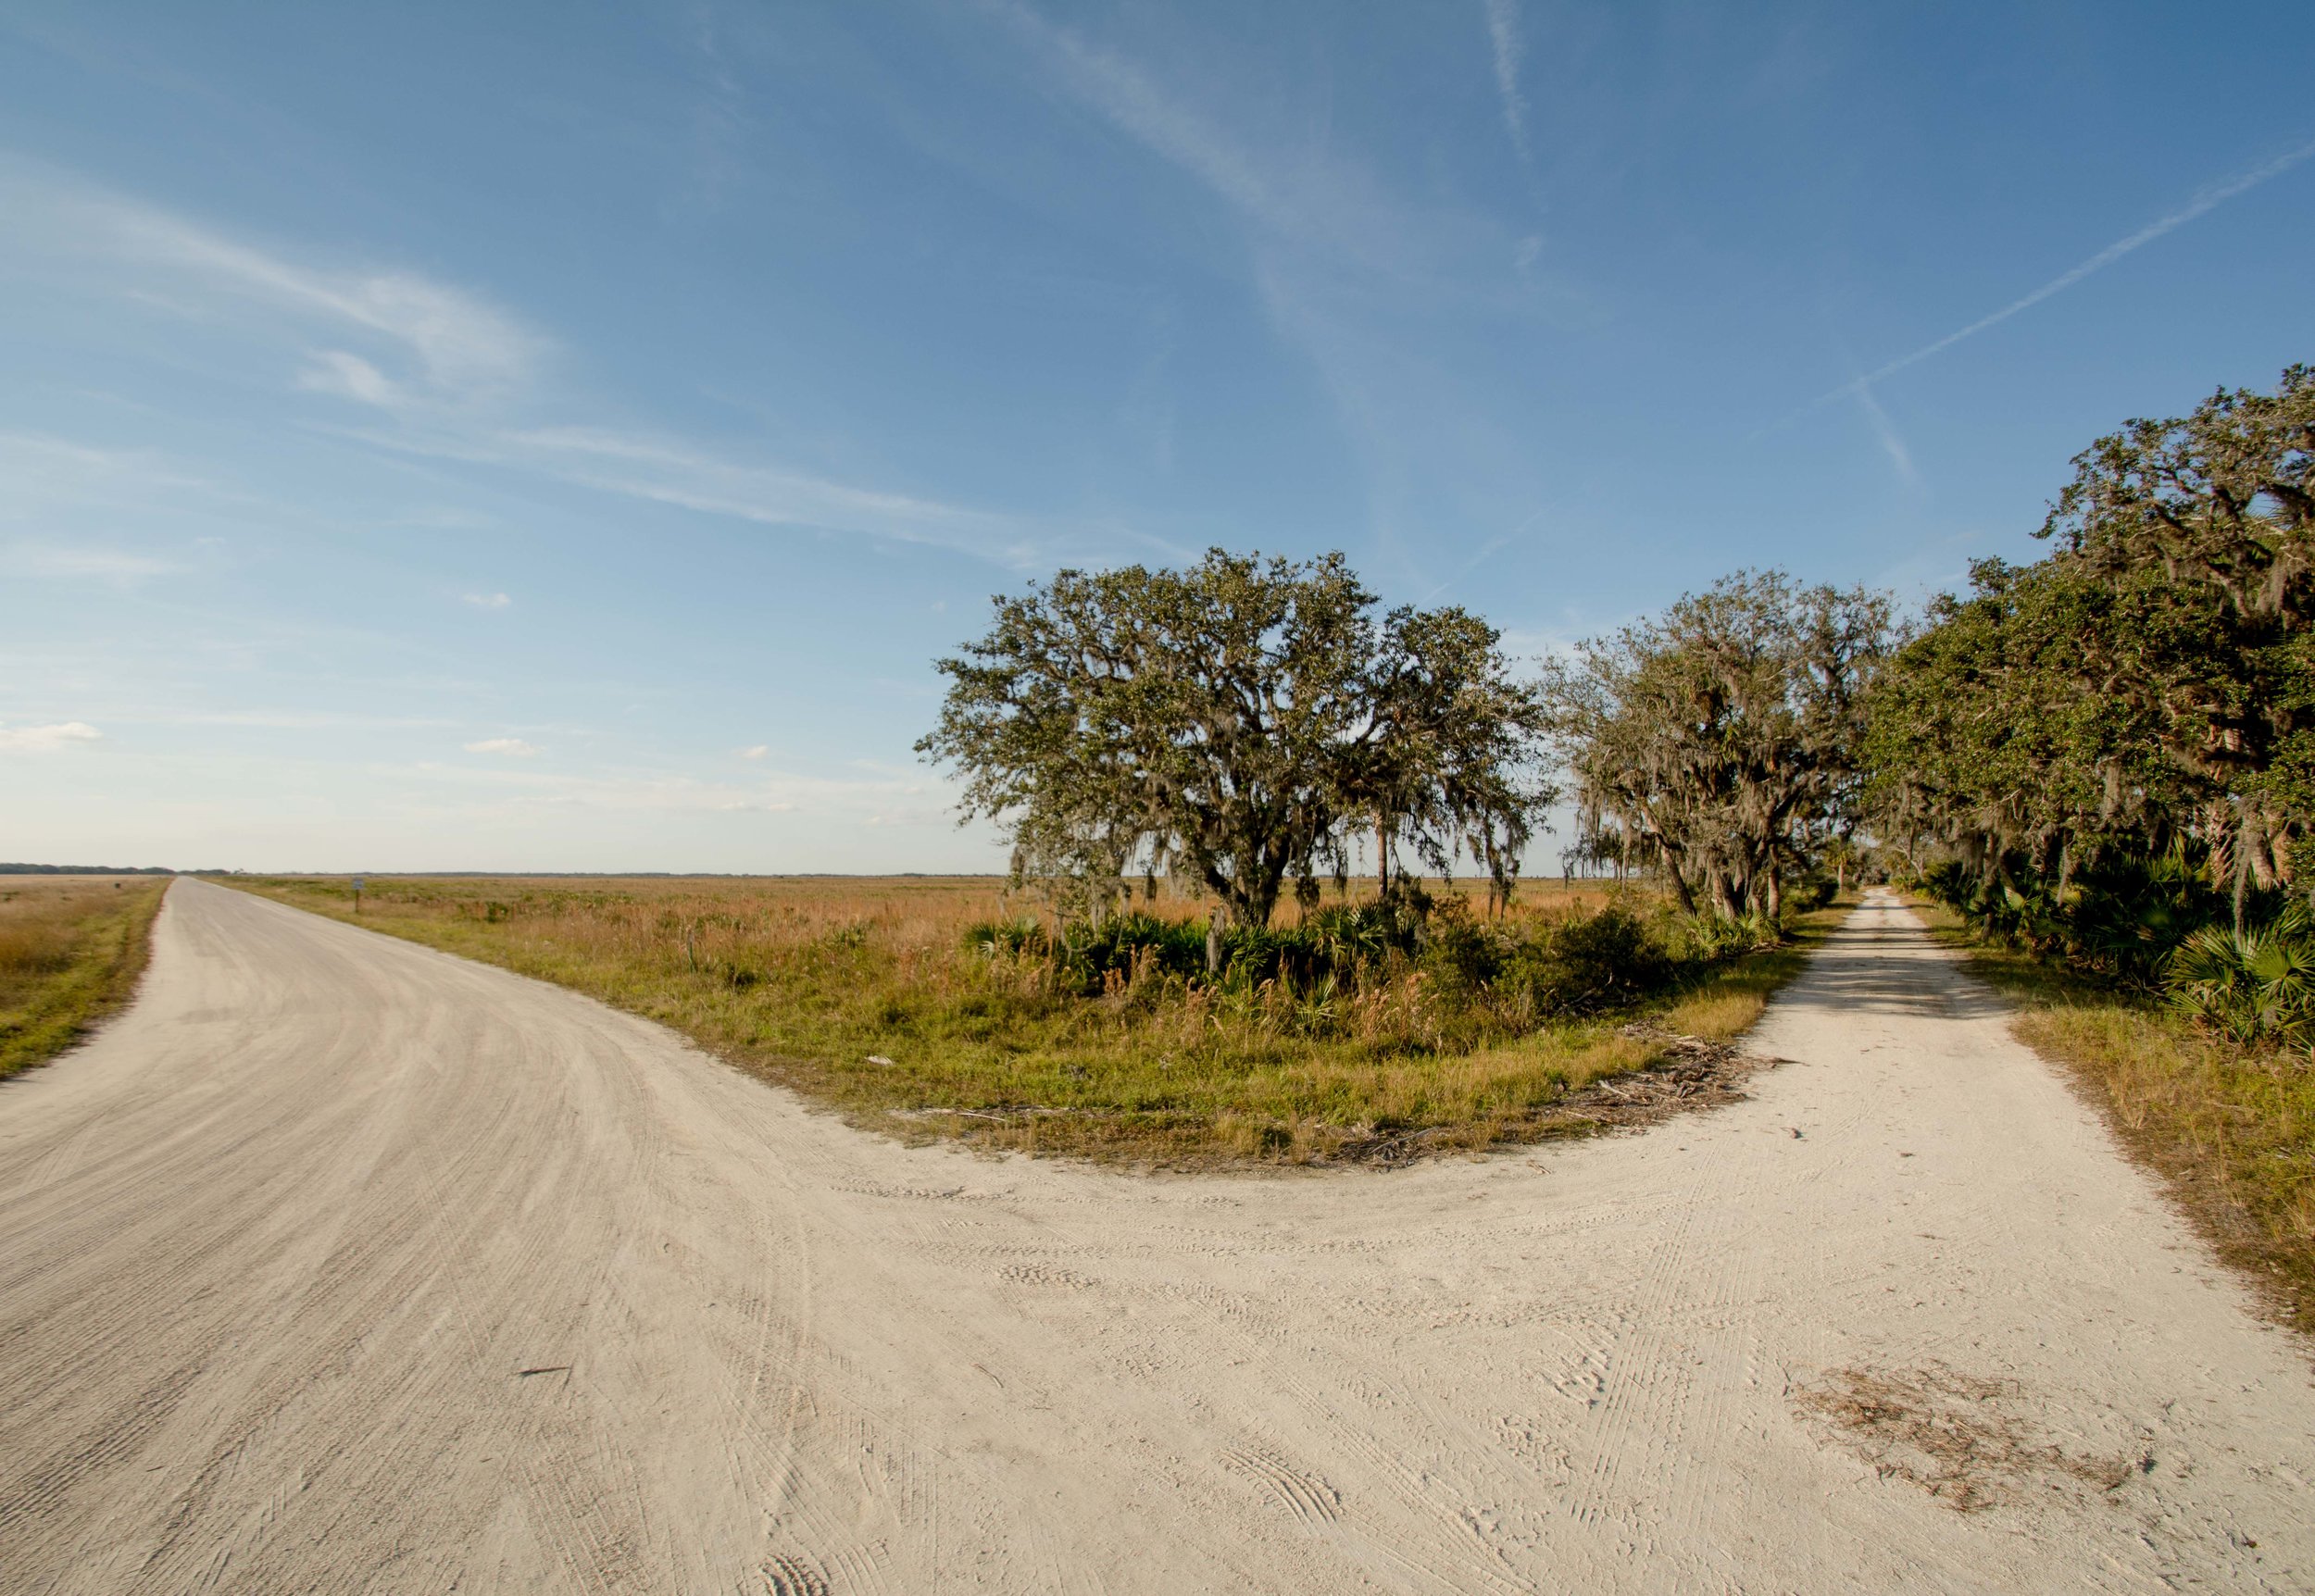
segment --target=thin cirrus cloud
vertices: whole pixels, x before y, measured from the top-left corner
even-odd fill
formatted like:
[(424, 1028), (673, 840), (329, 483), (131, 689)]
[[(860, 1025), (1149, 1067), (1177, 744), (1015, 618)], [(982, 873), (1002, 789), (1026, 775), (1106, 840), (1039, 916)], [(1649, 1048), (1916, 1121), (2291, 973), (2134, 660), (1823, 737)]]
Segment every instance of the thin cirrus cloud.
[(94, 727), (80, 720), (11, 728), (0, 726), (0, 753), (45, 753), (87, 744), (102, 740), (104, 734)]
[(9, 550), (0, 564), (31, 575), (70, 580), (78, 579), (115, 582), (129, 582), (175, 573), (184, 568), (177, 562), (131, 552), (114, 549), (21, 543)]
[[(152, 206), (102, 191), (19, 160), (0, 165), (0, 199), (11, 212), (18, 250), (43, 251), (62, 264), (92, 258), (118, 268), (143, 269), (182, 290), (206, 291), (204, 311), (243, 306), (369, 335), (407, 360), (412, 384), (437, 399), (478, 399), (510, 391), (529, 381), (552, 344), (480, 297), (405, 270), (336, 269), (302, 265)], [(384, 397), (390, 385), (374, 365), (362, 357), (323, 352), (316, 369), (332, 374), (339, 386)]]
[(1853, 394), (1862, 396), (1873, 411), (1869, 391), (1891, 376), (1926, 360), (2040, 304), (2223, 204), (2294, 168), (2315, 155), (2315, 140), (2308, 141), (2264, 163), (2204, 187), (2184, 206), (2144, 226), (2004, 306), (1821, 394), (1786, 418), (1788, 421), (1828, 402)]
[[(1347, 152), (1348, 140), (1314, 140), (1270, 98), (1230, 81), (1193, 43), (1174, 49), (1170, 74), (1046, 18), (1021, 0), (990, 0), (985, 8), (1023, 45), (1026, 56), (1059, 91), (1202, 185), (1241, 221), (1247, 285), (1280, 341), (1304, 355), (1359, 460), (1383, 564), (1414, 585), (1433, 581), (1423, 540), (1397, 532), (1420, 519), (1423, 486), (1443, 469), (1460, 479), (1473, 457), (1525, 465), (1529, 445), (1504, 430), (1498, 405), (1441, 368), (1433, 353), (1439, 323), (1470, 315), (1503, 324), (1594, 325), (1602, 312), (1592, 290), (1543, 268), (1541, 241), (1517, 232), (1496, 210), (1433, 194), (1414, 198)], [(1518, 17), (1489, 17), (1498, 96), (1506, 80), (1518, 92)], [(1505, 102), (1524, 138), (1525, 101)]]
[(10, 215), (0, 260), (35, 265), (140, 302), (166, 304), (197, 318), (247, 321), (253, 349), (281, 351), (288, 390), (360, 406), (382, 418), (379, 427), (322, 424), (322, 430), (393, 453), (512, 468), (570, 485), (763, 525), (848, 532), (945, 547), (1019, 568), (1036, 565), (1054, 550), (1114, 538), (1116, 529), (1065, 526), (972, 508), (910, 493), (839, 482), (647, 431), (537, 422), (543, 371), (565, 356), (558, 343), (479, 295), (403, 269), (319, 267), (22, 160), (0, 156), (0, 211)]
[(506, 428), (493, 430), (413, 426), (395, 429), (335, 429), (342, 435), (391, 453), (526, 470), (566, 484), (769, 527), (844, 531), (959, 552), (1015, 569), (1033, 569), (1061, 554), (1094, 550), (1121, 542), (1171, 548), (1125, 528), (1071, 524), (997, 514), (907, 494), (842, 483), (776, 467), (736, 461), (675, 438), (592, 427)]
[(315, 354), (312, 364), (298, 375), (295, 385), (307, 391), (341, 397), (384, 408), (396, 408), (407, 404), (408, 396), (401, 387), (368, 360), (345, 351), (325, 350)]
[(1520, 82), (1524, 49), (1520, 13), (1514, 0), (1482, 0), (1498, 97), (1506, 128), (1515, 150), (1522, 163), (1532, 160), (1527, 127), (1527, 104)]
[(112, 509), (151, 501), (159, 495), (181, 500), (188, 493), (208, 493), (215, 486), (207, 479), (182, 469), (149, 450), (108, 448), (45, 434), (0, 431), (0, 512), (27, 513), (65, 504), (97, 505)]
[(1263, 113), (1246, 104), (1218, 105), (1210, 82), (1198, 96), (1168, 87), (1133, 59), (1051, 21), (1018, 0), (993, 0), (990, 8), (1064, 92), (1147, 149), (1192, 175), (1253, 226), (1258, 247), (1270, 255), (1291, 254), (1308, 270), (1345, 271), (1394, 286), (1412, 303), (1434, 306), (1443, 300), (1532, 306), (1532, 294), (1512, 293), (1508, 271), (1492, 283), (1483, 263), (1508, 264), (1515, 247), (1499, 221), (1473, 209), (1419, 206), (1392, 192), (1362, 166), (1316, 146), (1242, 131)]
[(503, 592), (470, 592), (462, 594), (462, 602), (470, 606), (488, 611), (503, 610), (511, 606), (513, 602), (510, 596)]
[(520, 738), (500, 737), (468, 742), (461, 746), (467, 753), (525, 758), (535, 756), (542, 752), (538, 747)]

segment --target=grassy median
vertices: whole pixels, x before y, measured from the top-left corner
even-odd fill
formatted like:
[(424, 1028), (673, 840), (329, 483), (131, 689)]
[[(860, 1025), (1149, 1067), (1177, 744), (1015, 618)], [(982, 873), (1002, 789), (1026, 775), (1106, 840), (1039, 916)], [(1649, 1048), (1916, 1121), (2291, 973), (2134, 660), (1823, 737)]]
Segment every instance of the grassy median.
[(2303, 1331), (2315, 1332), (2315, 1067), (2305, 1054), (2241, 1047), (2203, 1032), (2146, 995), (2102, 986), (2020, 953), (1978, 942), (1951, 911), (1918, 902), (1914, 906), (1945, 941), (1967, 951), (1972, 970), (2019, 1002), (2018, 1037), (2063, 1068), (2099, 1109), (2133, 1154), (2159, 1173), (2184, 1210), (2223, 1257), (2251, 1277), (2278, 1313)]
[[(1383, 963), (1357, 984), (1278, 979), (1216, 982), (1154, 970), (1112, 971), (1090, 991), (1063, 980), (1033, 948), (974, 941), (975, 929), (1022, 924), (1024, 904), (993, 879), (388, 879), (369, 881), (358, 924), (569, 987), (683, 1032), (717, 1054), (860, 1122), (914, 1141), (953, 1137), (984, 1146), (1182, 1166), (1225, 1162), (1307, 1163), (1355, 1159), (1383, 1150), (1473, 1148), (1595, 1130), (1615, 1116), (1590, 1112), (1586, 1088), (1668, 1060), (1667, 1032), (1721, 1040), (1743, 1030), (1805, 955), (1794, 946), (1696, 966), (1670, 989), (1603, 1013), (1515, 1022), (1414, 962)], [(236, 878), (232, 884), (301, 908), (353, 921), (352, 893), (344, 879)], [(1526, 888), (1513, 914), (1547, 919), (1596, 913), (1609, 893), (1580, 883)]]
[(81, 1040), (132, 996), (149, 956), (149, 929), (168, 884), (165, 878), (0, 875), (0, 1079), (44, 1062)]

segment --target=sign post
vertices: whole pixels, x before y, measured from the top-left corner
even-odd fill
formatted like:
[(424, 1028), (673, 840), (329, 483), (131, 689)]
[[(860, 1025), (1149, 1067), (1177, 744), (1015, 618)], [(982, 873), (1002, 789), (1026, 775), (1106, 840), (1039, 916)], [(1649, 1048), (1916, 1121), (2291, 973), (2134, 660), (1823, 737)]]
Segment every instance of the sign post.
[(352, 878), (352, 886), (354, 901), (354, 913), (359, 915), (361, 893), (364, 884), (364, 877), (357, 875)]

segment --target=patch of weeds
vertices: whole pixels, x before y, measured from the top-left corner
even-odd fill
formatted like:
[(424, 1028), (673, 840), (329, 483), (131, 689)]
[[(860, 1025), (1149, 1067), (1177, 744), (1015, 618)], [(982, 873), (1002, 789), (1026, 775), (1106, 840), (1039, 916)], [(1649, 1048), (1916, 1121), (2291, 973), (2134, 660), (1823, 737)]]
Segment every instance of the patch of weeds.
[(1974, 1377), (1933, 1361), (1917, 1369), (1892, 1371), (1840, 1368), (1791, 1390), (1791, 1402), (1883, 1477), (1905, 1479), (1959, 1512), (1980, 1512), (2017, 1499), (2029, 1489), (2082, 1485), (2109, 1496), (2154, 1465), (2150, 1453), (2093, 1455), (2070, 1451), (2033, 1424), (2026, 1393), (2016, 1381)]

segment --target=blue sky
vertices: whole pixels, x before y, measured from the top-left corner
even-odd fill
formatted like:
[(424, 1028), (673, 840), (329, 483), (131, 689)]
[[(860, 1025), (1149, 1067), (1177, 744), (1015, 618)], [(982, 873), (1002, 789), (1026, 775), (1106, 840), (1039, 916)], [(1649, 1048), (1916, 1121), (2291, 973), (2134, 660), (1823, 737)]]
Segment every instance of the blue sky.
[(1301, 555), (1341, 547), (1389, 600), (1471, 605), (1531, 654), (1615, 625), (1745, 564), (1921, 595), (1988, 553), (2021, 557), (2071, 455), (2099, 432), (2315, 356), (2315, 118), (2302, 89), (2315, 19), (2307, 6), (1427, 5), (1063, 6), (1059, 5), (0, 5), (0, 858), (259, 868), (863, 870), (998, 867), (995, 840), (950, 822), (947, 787), (909, 752), (939, 703), (932, 659), (980, 630), (989, 597), (1065, 565), (1180, 560), (1212, 543)]

